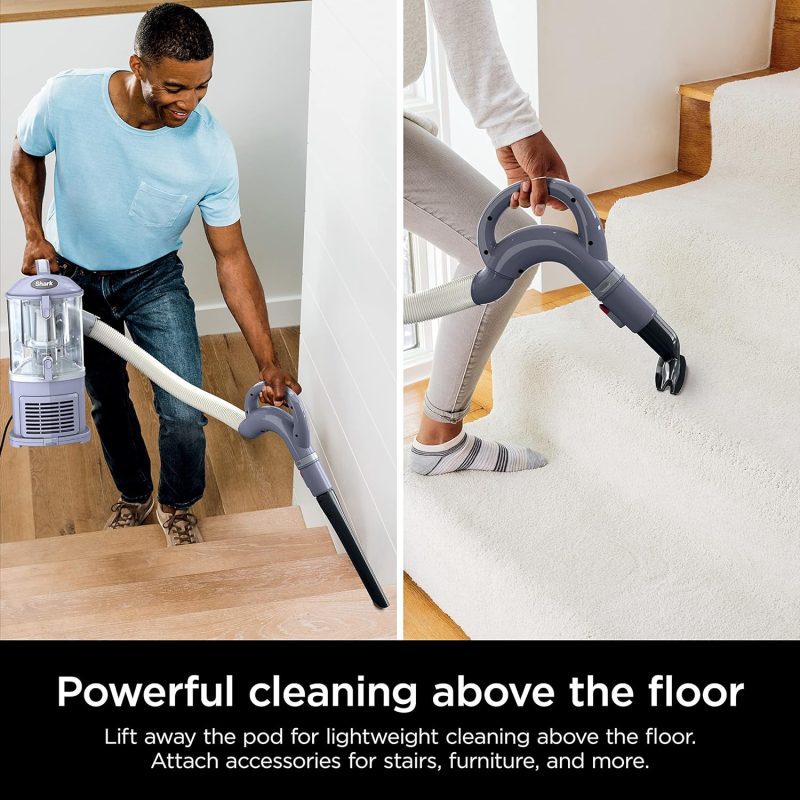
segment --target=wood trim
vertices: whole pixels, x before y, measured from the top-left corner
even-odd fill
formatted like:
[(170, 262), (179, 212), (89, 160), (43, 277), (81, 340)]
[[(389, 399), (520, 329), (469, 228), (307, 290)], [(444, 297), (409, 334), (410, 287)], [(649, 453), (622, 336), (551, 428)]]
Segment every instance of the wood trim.
[(589, 198), (593, 204), (601, 221), (607, 220), (611, 208), (616, 201), (623, 198), (635, 196), (659, 190), (685, 184), (697, 179), (697, 176), (681, 172), (674, 172), (626, 185), (590, 194)]
[(684, 84), (679, 87), (679, 92), (682, 96), (691, 97), (706, 102), (710, 102), (716, 89), (720, 86), (727, 83), (770, 75), (780, 71), (772, 68), (754, 71), (712, 80), (697, 82), (689, 84)]
[(707, 173), (710, 167), (712, 146), (711, 137), (710, 106), (708, 102), (681, 95), (680, 129), (679, 142), (678, 171), (701, 177)]
[(771, 56), (771, 66), (774, 70), (785, 71), (800, 68), (800, 21), (789, 19), (776, 18), (773, 32)]
[[(0, 23), (85, 16), (144, 12), (160, 3), (132, 0), (4, 0), (0, 6)], [(291, 2), (296, 0), (181, 0), (183, 5), (198, 8)]]
[(404, 630), (403, 639), (408, 640), (468, 640), (469, 638), (459, 626), (427, 596), (428, 595), (404, 572)]
[(776, 19), (800, 22), (800, 0), (777, 0), (775, 14)]

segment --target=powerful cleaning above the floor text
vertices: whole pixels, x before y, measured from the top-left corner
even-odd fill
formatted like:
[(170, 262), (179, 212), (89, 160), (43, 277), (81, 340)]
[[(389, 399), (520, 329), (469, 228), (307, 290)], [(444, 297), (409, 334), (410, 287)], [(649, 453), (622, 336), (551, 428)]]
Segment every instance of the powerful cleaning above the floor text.
[[(121, 707), (235, 707), (234, 677), (227, 674), (221, 682), (202, 682), (199, 675), (190, 675), (184, 683), (85, 683), (76, 676), (58, 676), (58, 701), (60, 708), (80, 701), (91, 707), (110, 705)], [(367, 681), (363, 675), (358, 675), (355, 681), (329, 684), (318, 682), (309, 683), (285, 682), (280, 675), (273, 675), (269, 682), (256, 683), (248, 687), (247, 701), (256, 708), (301, 707), (387, 708), (399, 713), (409, 713), (417, 708), (417, 685), (413, 683), (389, 683)], [(550, 683), (491, 683), (484, 685), (468, 681), (463, 674), (452, 683), (435, 683), (430, 702), (435, 708), (510, 707), (550, 707), (556, 702), (556, 691)], [(650, 707), (736, 706), (738, 696), (744, 689), (743, 683), (697, 685), (693, 683), (676, 683), (671, 675), (653, 675), (646, 687)], [(605, 684), (590, 676), (570, 678), (564, 694), (573, 707), (627, 707), (635, 704), (634, 688), (628, 683)]]

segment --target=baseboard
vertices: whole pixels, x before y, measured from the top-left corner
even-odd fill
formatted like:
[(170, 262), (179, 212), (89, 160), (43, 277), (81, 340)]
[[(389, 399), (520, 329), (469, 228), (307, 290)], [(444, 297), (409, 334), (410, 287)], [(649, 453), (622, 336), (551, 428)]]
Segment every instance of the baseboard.
[[(215, 304), (197, 305), (195, 310), (199, 336), (205, 335), (238, 332), (239, 328), (234, 318), (224, 303), (220, 302)], [(299, 326), (300, 320), (301, 299), (299, 295), (281, 297), (269, 300), (267, 304), (270, 327), (274, 328)]]

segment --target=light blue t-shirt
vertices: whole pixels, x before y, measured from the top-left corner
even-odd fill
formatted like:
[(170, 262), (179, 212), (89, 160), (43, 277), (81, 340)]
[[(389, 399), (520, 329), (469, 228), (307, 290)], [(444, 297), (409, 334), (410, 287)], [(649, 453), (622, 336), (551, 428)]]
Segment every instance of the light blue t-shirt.
[(64, 258), (88, 269), (126, 269), (141, 266), (182, 247), (181, 236), (198, 204), (204, 221), (211, 226), (227, 226), (239, 220), (239, 183), (235, 152), (229, 136), (201, 102), (181, 127), (142, 131), (127, 124), (115, 111), (107, 88), (114, 69), (92, 70), (67, 70), (48, 80), (18, 119), (17, 135), (21, 148), (32, 156), (44, 156), (56, 150), (54, 201), (48, 212), (44, 235)]

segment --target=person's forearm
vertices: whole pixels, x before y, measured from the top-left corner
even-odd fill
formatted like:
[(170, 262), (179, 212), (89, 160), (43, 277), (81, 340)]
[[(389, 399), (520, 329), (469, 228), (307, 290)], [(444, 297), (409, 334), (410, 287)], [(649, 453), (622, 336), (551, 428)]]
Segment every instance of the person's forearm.
[(541, 131), (541, 125), (527, 95), (516, 81), (499, 37), (492, 7), (490, 0), (428, 0), (434, 21), (444, 46), (452, 78), (459, 95), (470, 112), (477, 128), (486, 129), (496, 149)]
[(11, 184), (25, 227), (26, 240), (30, 241), (45, 238), (42, 223), (42, 207), (46, 182), (46, 169), (44, 157), (34, 157), (24, 152), (16, 139), (11, 158)]
[(233, 315), (246, 340), (260, 371), (270, 366), (279, 366), (272, 340), (263, 288), (250, 257), (246, 254), (218, 259), (217, 266), (218, 278), (225, 302)]

